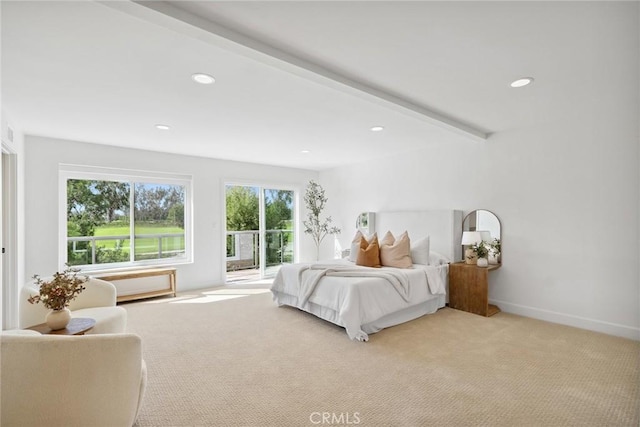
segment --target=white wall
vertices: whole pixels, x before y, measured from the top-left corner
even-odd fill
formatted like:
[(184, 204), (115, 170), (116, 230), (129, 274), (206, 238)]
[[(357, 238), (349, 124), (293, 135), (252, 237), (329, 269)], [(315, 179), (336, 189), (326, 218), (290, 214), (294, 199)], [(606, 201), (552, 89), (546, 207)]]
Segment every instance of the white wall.
[[(592, 46), (596, 66), (585, 70), (592, 75), (593, 86), (584, 88), (584, 96), (562, 121), (545, 121), (544, 112), (540, 112), (539, 125), (531, 128), (497, 132), (486, 142), (441, 146), (358, 165), (322, 172), (319, 179), (330, 199), (333, 216), (346, 227), (339, 241), (345, 248), (352, 237), (357, 213), (367, 211), (447, 208), (464, 210), (487, 209), (496, 213), (502, 223), (503, 247), (503, 266), (491, 276), (490, 299), (505, 311), (632, 338), (640, 340), (639, 203), (639, 116), (639, 40), (636, 16), (635, 28), (630, 31), (627, 25), (607, 29), (610, 38), (618, 37), (616, 45), (602, 43)], [(540, 78), (535, 84), (544, 84), (544, 75)]]
[[(223, 237), (224, 229), (224, 181), (263, 183), (297, 188), (301, 195), (307, 182), (318, 177), (317, 172), (288, 168), (276, 167), (121, 148), (31, 136), (27, 136), (25, 141), (26, 155), (26, 269), (27, 277), (37, 274), (50, 274), (59, 269), (58, 262), (58, 169), (60, 163), (108, 167), (185, 174), (193, 175), (193, 207), (194, 263), (178, 266), (178, 291), (201, 288), (224, 283)], [(312, 242), (308, 236), (300, 235), (301, 254), (314, 254)]]

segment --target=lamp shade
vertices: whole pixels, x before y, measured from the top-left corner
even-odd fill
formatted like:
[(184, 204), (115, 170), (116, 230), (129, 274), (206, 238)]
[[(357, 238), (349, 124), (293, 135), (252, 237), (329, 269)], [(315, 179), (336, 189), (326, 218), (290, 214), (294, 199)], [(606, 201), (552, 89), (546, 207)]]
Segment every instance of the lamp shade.
[(493, 242), (492, 241), (492, 238), (490, 232), (488, 231), (479, 231), (482, 241), (489, 243)]
[(482, 241), (482, 237), (480, 232), (472, 231), (465, 231), (462, 236), (462, 240), (461, 244), (464, 245), (473, 245), (481, 242)]

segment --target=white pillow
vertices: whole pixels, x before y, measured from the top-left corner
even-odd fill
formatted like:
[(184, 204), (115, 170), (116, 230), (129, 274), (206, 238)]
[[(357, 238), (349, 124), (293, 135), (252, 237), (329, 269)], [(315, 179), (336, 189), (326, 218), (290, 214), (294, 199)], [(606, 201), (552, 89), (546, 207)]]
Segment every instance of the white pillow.
[(443, 255), (436, 252), (430, 252), (429, 259), (429, 265), (443, 265), (447, 264), (451, 262), (448, 258)]
[(362, 233), (358, 230), (355, 235), (351, 243), (350, 251), (349, 256), (349, 260), (352, 262), (356, 262), (357, 258), (360, 248), (360, 244), (361, 238), (363, 238), (364, 237)]
[(416, 241), (411, 241), (411, 249), (410, 251), (412, 260), (414, 264), (420, 264), (429, 265), (429, 258), (430, 240), (429, 235), (423, 238)]

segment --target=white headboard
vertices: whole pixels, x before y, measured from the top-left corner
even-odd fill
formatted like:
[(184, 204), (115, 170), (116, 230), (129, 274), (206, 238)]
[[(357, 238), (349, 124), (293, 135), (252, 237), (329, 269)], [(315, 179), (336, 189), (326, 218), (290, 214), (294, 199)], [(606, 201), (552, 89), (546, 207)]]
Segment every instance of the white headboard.
[(375, 213), (375, 227), (380, 240), (389, 229), (396, 236), (406, 230), (411, 240), (417, 240), (430, 235), (430, 250), (441, 254), (447, 257), (453, 262), (462, 261), (462, 248), (461, 244), (462, 226), (462, 211), (456, 210), (428, 210), (424, 211), (384, 211)]

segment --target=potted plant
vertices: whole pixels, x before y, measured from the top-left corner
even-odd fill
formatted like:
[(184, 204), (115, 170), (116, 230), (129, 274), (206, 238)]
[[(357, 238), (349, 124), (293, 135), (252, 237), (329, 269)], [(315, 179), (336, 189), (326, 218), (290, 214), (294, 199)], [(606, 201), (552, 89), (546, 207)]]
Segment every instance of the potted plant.
[(331, 226), (332, 218), (329, 216), (321, 222), (320, 216), (328, 199), (325, 196), (325, 192), (321, 185), (312, 180), (308, 184), (305, 193), (304, 199), (307, 210), (307, 220), (302, 222), (305, 227), (304, 234), (311, 234), (316, 246), (316, 261), (319, 257), (320, 244), (327, 235), (338, 234), (342, 231), (335, 226)]
[(88, 281), (88, 277), (84, 276), (78, 276), (79, 269), (67, 267), (63, 272), (56, 272), (51, 279), (46, 281), (37, 275), (33, 276), (34, 281), (39, 287), (39, 295), (30, 295), (27, 302), (34, 304), (41, 302), (45, 307), (51, 310), (46, 319), (47, 325), (53, 330), (64, 329), (67, 325), (71, 318), (71, 314), (68, 308), (70, 302), (76, 298), (85, 288), (83, 284)]
[(488, 243), (482, 241), (477, 243), (472, 246), (472, 250), (473, 250), (477, 257), (477, 266), (482, 267), (487, 267), (488, 263), (487, 257), (489, 252)]
[(500, 262), (501, 248), (501, 243), (500, 239), (496, 238), (495, 237), (491, 243), (490, 242), (489, 253), (489, 263), (492, 264), (497, 264)]

